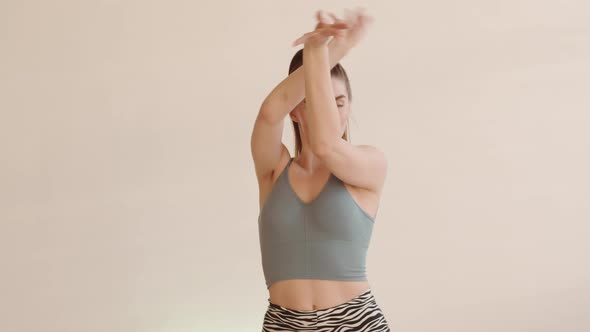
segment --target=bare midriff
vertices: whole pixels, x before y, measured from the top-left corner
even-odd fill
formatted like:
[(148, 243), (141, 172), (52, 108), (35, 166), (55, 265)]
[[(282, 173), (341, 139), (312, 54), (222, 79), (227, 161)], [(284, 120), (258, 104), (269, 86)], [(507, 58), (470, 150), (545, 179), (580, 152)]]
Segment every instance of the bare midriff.
[(269, 289), (269, 299), (271, 303), (287, 308), (297, 310), (316, 310), (328, 308), (347, 302), (369, 289), (370, 286), (368, 281), (344, 281), (332, 280), (310, 279), (289, 279), (279, 281), (271, 285)]

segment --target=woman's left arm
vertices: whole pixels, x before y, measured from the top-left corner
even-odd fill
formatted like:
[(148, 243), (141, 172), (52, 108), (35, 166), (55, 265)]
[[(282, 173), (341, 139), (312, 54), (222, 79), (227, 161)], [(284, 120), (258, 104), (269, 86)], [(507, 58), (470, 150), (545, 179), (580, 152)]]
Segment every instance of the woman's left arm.
[(315, 46), (305, 44), (303, 59), (307, 126), (309, 130), (308, 137), (312, 151), (318, 156), (335, 175), (343, 181), (355, 186), (376, 192), (380, 192), (383, 186), (387, 171), (387, 160), (383, 152), (371, 145), (354, 145), (340, 137), (340, 120), (332, 86), (327, 47), (325, 45)]
[(325, 44), (320, 46), (315, 46), (305, 45), (303, 53), (303, 68), (304, 72), (306, 113), (307, 125), (310, 131), (308, 137), (311, 149), (318, 156), (323, 155), (328, 148), (339, 138), (339, 122), (338, 109), (335, 100), (330, 71), (328, 47)]

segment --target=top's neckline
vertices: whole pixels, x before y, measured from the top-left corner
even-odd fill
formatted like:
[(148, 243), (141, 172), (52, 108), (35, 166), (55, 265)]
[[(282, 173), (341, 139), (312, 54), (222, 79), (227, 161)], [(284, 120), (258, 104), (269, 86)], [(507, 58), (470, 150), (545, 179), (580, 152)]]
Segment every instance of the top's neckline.
[(307, 206), (312, 204), (318, 200), (326, 190), (333, 176), (333, 172), (332, 174), (331, 172), (328, 178), (325, 182), (320, 192), (311, 200), (307, 202), (303, 201), (300, 197), (295, 191), (290, 181), (289, 170), (291, 163), (292, 162), (294, 158), (291, 157), (286, 167), (286, 181), (288, 186), (290, 190), (300, 203)]

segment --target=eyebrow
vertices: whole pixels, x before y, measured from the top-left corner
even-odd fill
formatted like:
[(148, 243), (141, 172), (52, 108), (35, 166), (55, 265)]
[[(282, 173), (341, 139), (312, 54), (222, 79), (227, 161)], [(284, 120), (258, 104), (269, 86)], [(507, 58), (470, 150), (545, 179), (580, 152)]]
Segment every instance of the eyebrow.
[(338, 96), (334, 99), (339, 99), (344, 98), (347, 96), (342, 94)]

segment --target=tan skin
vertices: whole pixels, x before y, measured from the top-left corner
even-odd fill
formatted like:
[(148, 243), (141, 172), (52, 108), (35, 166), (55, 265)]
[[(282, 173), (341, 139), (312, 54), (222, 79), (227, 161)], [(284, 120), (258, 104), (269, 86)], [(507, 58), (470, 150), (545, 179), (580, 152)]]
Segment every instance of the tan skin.
[[(368, 281), (347, 281), (308, 279), (293, 279), (275, 282), (269, 289), (271, 302), (285, 307), (300, 310), (304, 310), (328, 308), (347, 301), (371, 287)], [(293, 189), (303, 202), (310, 202), (319, 195), (331, 172), (314, 153), (309, 146), (309, 141), (306, 134), (305, 109), (304, 101), (290, 113), (291, 120), (300, 123), (302, 143), (302, 150), (298, 158), (292, 162), (289, 169), (288, 178)], [(379, 193), (343, 183), (351, 195), (363, 210), (373, 217), (376, 215), (380, 198)], [(335, 101), (338, 105), (341, 131), (341, 135), (344, 134), (351, 109), (348, 101), (346, 88), (342, 80), (337, 78), (332, 78), (334, 92), (335, 96), (345, 95)], [(290, 156), (287, 152), (282, 159), (272, 181), (273, 183), (287, 164)], [(261, 204), (265, 201), (272, 184), (267, 183), (262, 185), (263, 190)]]
[[(310, 138), (314, 128), (310, 124), (314, 119), (305, 99), (302, 99), (293, 107), (276, 102), (271, 103), (274, 107), (262, 108), (255, 126), (252, 146), (259, 187), (259, 203), (261, 209), (278, 177), (286, 166), (291, 156), (284, 144), (280, 143), (283, 119), (279, 116), (273, 121), (269, 120), (271, 112), (275, 113), (282, 107), (292, 108), (288, 114), (291, 119), (299, 124), (302, 142), (302, 150), (297, 159), (292, 162), (288, 170), (288, 177), (291, 186), (301, 201), (308, 203), (312, 201), (319, 195), (331, 173), (341, 179), (352, 197), (365, 212), (375, 218), (378, 208), (383, 185), (386, 163), (382, 153), (370, 146), (355, 146), (341, 139), (330, 145), (330, 149), (319, 149), (320, 144), (314, 144)], [(295, 310), (315, 310), (331, 307), (348, 301), (371, 287), (368, 281), (349, 281), (310, 279), (289, 279), (276, 282), (269, 289), (269, 298), (272, 303)], [(337, 78), (331, 78), (331, 82), (334, 104), (330, 106), (337, 110), (337, 115), (328, 119), (335, 138), (343, 135), (350, 117), (351, 107), (344, 82)], [(310, 49), (325, 42), (325, 36), (343, 36), (339, 30), (328, 31), (329, 24), (318, 16), (317, 34), (309, 33), (300, 38), (296, 43), (306, 42)], [(294, 94), (302, 92), (302, 86), (290, 85), (291, 101), (295, 100)], [(343, 22), (332, 14), (335, 23)], [(261, 114), (267, 112), (266, 122)], [(282, 103), (286, 100), (283, 96)]]

